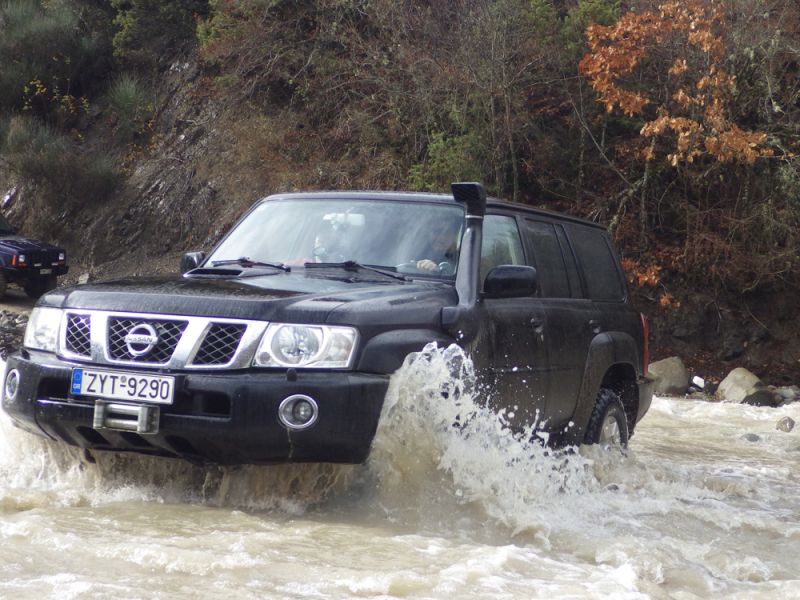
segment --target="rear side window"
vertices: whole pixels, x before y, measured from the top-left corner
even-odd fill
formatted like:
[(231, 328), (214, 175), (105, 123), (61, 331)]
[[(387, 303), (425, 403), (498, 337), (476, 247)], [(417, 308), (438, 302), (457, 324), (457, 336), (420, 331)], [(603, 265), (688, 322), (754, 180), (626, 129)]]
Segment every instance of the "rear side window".
[(498, 215), (486, 215), (484, 221), (480, 271), (481, 281), (485, 280), (487, 274), (493, 267), (501, 265), (525, 265), (525, 258), (520, 236), (516, 221), (513, 217)]
[(621, 300), (624, 296), (624, 289), (613, 253), (605, 235), (602, 231), (586, 227), (570, 226), (570, 237), (583, 271), (590, 298), (594, 300)]
[(553, 225), (549, 223), (525, 219), (525, 232), (533, 252), (534, 261), (538, 276), (538, 285), (541, 297), (556, 298), (567, 298), (571, 296), (564, 257)]

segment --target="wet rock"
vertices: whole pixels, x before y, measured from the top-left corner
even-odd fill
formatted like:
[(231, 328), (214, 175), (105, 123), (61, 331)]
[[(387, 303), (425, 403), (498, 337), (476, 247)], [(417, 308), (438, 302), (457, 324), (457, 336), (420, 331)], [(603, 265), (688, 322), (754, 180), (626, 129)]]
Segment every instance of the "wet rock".
[(0, 357), (5, 358), (12, 352), (21, 346), (28, 318), (26, 315), (21, 315), (7, 311), (0, 311)]
[(761, 441), (761, 438), (757, 435), (753, 433), (748, 433), (742, 436), (742, 438), (746, 441), (755, 443)]
[(648, 372), (648, 375), (656, 380), (655, 391), (658, 394), (669, 395), (681, 395), (686, 393), (689, 383), (689, 372), (681, 359), (677, 357), (671, 357), (650, 364)]
[(741, 403), (754, 406), (771, 407), (777, 407), (781, 405), (783, 401), (781, 397), (768, 388), (764, 388), (762, 389), (757, 389), (743, 399)]
[(780, 387), (775, 389), (775, 393), (781, 397), (783, 404), (788, 404), (793, 402), (800, 401), (800, 388), (797, 385)]
[(88, 272), (81, 274), (78, 278), (77, 283), (82, 285), (88, 283), (93, 280), (93, 275), (89, 272)]
[(759, 406), (777, 406), (779, 402), (775, 398), (775, 394), (755, 375), (746, 369), (739, 367), (730, 372), (726, 378), (721, 382), (716, 392), (716, 396), (720, 400), (737, 403), (744, 403)]
[(796, 422), (790, 417), (787, 416), (782, 418), (777, 422), (776, 427), (777, 430), (788, 433), (794, 429)]

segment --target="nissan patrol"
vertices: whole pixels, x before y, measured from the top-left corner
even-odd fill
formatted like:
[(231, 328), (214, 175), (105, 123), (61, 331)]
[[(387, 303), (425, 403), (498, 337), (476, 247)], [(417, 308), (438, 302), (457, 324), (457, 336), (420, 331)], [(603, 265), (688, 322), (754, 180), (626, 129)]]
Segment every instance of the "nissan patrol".
[(136, 452), (183, 458), (200, 463), (361, 462), (368, 458), (390, 377), (409, 355), (430, 343), (460, 345), (470, 355), (482, 380), (493, 388), (493, 402), (517, 407), (511, 426), (538, 423), (554, 444), (602, 443), (623, 445), (650, 405), (653, 383), (647, 379), (647, 321), (631, 306), (622, 271), (605, 228), (585, 220), (488, 198), (479, 183), (453, 183), (452, 194), (329, 192), (277, 194), (258, 201), (210, 253), (185, 254), (180, 275), (106, 281), (50, 291), (39, 300), (30, 317), (22, 348), (8, 359), (2, 406), (18, 427), (86, 449)]

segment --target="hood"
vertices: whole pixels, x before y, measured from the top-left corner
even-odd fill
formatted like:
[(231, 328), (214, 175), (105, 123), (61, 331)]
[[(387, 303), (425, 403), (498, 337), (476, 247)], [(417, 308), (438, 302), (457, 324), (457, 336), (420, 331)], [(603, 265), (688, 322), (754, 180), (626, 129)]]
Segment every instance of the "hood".
[[(308, 271), (299, 269), (290, 273), (265, 271), (260, 274), (247, 273), (246, 277), (224, 278), (190, 278), (177, 275), (157, 277), (120, 279), (55, 290), (42, 298), (38, 305), (65, 308), (248, 319), (289, 322), (359, 324), (385, 320), (387, 311), (395, 318), (429, 321), (432, 306), (440, 307), (456, 301), (454, 286), (439, 282), (406, 282), (388, 279), (361, 278), (342, 271)], [(434, 313), (438, 321), (438, 309)]]
[(7, 234), (0, 237), (0, 245), (18, 252), (37, 250), (61, 250), (57, 246), (41, 241), (18, 235), (9, 235)]

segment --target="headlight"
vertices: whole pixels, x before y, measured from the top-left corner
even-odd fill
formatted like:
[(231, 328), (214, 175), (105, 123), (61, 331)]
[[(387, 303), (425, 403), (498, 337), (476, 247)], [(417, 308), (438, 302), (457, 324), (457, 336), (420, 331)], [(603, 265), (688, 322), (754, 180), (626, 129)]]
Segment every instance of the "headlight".
[(357, 339), (357, 332), (354, 328), (316, 325), (299, 325), (274, 323), (269, 325), (260, 343), (254, 359), (254, 365), (268, 367), (348, 368), (354, 355)]
[(57, 344), (62, 313), (61, 309), (41, 307), (34, 308), (29, 318), (24, 338), (24, 346), (29, 348), (43, 350), (53, 352), (57, 351)]

